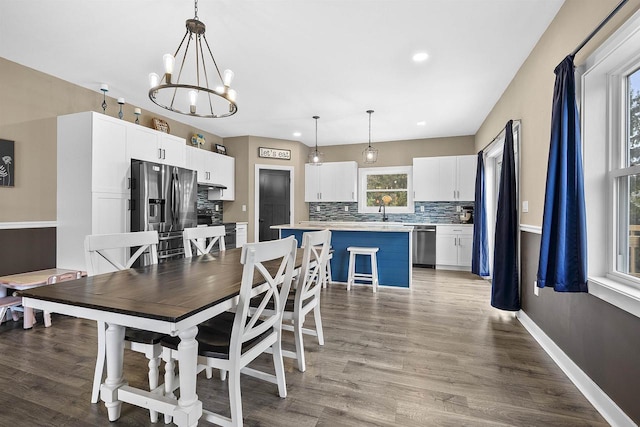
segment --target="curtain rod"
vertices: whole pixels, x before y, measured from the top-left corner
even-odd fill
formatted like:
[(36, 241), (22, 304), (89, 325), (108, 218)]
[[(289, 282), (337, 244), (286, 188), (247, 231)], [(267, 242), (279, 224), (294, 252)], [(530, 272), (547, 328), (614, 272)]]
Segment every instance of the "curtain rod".
[[(480, 152), (484, 152), (487, 148), (497, 140), (499, 139), (502, 134), (506, 131), (506, 124), (501, 130), (494, 138), (490, 140), (490, 142), (485, 145), (480, 151)], [(511, 119), (513, 123), (513, 128), (515, 131), (516, 127), (520, 127), (521, 119)]]
[(622, 0), (596, 28), (591, 32), (571, 54), (571, 56), (575, 56), (608, 22), (629, 0)]

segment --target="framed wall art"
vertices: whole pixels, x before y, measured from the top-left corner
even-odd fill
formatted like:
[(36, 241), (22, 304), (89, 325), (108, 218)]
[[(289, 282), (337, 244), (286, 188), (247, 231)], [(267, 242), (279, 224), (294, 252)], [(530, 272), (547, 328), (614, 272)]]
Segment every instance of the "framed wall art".
[(15, 160), (14, 141), (0, 139), (0, 187), (15, 187)]

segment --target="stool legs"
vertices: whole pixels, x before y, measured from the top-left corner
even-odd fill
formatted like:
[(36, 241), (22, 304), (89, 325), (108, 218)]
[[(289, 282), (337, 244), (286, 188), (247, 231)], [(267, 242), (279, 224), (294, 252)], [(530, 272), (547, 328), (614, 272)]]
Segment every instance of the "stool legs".
[(349, 291), (351, 287), (351, 286), (354, 282), (355, 266), (355, 254), (352, 252), (350, 252), (348, 271), (347, 291)]
[(376, 253), (372, 253), (371, 255), (371, 259), (372, 281), (372, 288), (374, 293), (376, 293), (378, 288), (378, 281), (377, 260)]

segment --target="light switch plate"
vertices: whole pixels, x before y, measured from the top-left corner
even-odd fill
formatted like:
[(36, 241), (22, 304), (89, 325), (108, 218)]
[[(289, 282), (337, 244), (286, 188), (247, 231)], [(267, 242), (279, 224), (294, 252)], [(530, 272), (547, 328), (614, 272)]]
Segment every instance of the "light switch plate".
[(344, 211), (347, 212), (349, 211), (349, 206), (344, 206)]
[(528, 201), (523, 201), (522, 204), (522, 212), (524, 213), (528, 213)]
[(420, 206), (420, 212), (424, 212), (425, 211), (425, 207), (424, 206)]
[(320, 212), (320, 206), (316, 206), (316, 212)]
[(246, 205), (242, 205), (242, 211), (245, 212), (246, 212)]

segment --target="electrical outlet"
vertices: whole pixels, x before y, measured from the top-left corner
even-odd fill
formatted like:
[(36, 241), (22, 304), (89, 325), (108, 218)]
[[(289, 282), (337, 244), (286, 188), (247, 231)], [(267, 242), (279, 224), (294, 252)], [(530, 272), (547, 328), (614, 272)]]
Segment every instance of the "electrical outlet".
[(522, 212), (524, 213), (528, 213), (528, 201), (523, 201), (522, 204)]
[(537, 285), (537, 280), (534, 280), (533, 285), (534, 283), (534, 294), (535, 296), (539, 296), (539, 287)]
[(219, 205), (216, 204), (215, 207), (215, 211), (218, 212), (219, 210)]
[(347, 212), (349, 211), (349, 206), (344, 206), (344, 211)]
[(245, 212), (246, 212), (246, 205), (242, 205), (242, 211)]
[(424, 206), (420, 206), (420, 212), (425, 212), (425, 207)]
[(462, 207), (458, 205), (457, 207), (456, 205), (456, 212), (458, 212), (458, 213), (462, 211)]
[(320, 206), (316, 206), (316, 212), (320, 212)]

